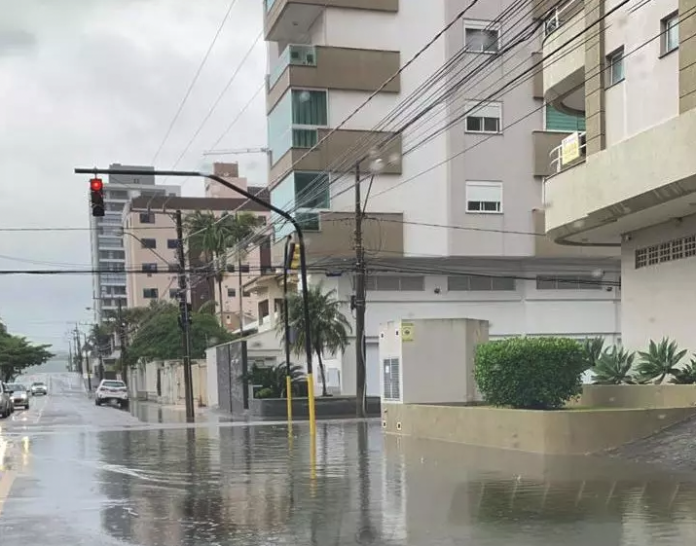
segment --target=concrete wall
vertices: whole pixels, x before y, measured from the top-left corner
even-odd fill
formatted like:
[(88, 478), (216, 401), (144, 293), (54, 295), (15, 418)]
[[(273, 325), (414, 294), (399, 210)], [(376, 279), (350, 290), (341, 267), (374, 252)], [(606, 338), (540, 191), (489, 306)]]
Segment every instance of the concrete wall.
[(642, 408), (687, 408), (696, 406), (696, 385), (585, 385), (579, 403), (583, 407)]
[(545, 411), (522, 410), (482, 407), (385, 404), (382, 409), (384, 430), (388, 433), (487, 447), (556, 455), (588, 454), (616, 447), (651, 435), (660, 430), (696, 415), (696, 407), (683, 408)]
[[(317, 418), (344, 417), (354, 417), (356, 412), (356, 399), (352, 397), (317, 397), (315, 406)], [(287, 399), (250, 399), (250, 417), (254, 418), (279, 419), (285, 419), (287, 415)], [(294, 398), (293, 403), (293, 418), (308, 419), (308, 398)], [(368, 416), (380, 416), (380, 397), (367, 397), (367, 410)]]
[[(139, 365), (131, 371), (129, 387), (131, 396), (141, 400), (149, 400), (168, 405), (185, 404), (184, 373), (183, 366), (180, 361), (155, 361)], [(192, 366), (192, 371), (194, 402), (200, 406), (208, 406), (207, 366), (205, 361), (193, 361)], [(157, 383), (158, 371), (160, 380), (159, 391)]]

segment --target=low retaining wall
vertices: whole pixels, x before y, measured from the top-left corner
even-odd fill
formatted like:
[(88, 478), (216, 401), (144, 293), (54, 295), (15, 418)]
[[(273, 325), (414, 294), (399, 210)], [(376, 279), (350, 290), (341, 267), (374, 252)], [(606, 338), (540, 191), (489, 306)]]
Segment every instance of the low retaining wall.
[(502, 408), (404, 404), (385, 404), (382, 412), (383, 428), (388, 433), (453, 442), (483, 447), (514, 450), (551, 455), (587, 454), (613, 448), (649, 436), (662, 429), (696, 415), (696, 408), (626, 409), (575, 409), (550, 411), (516, 410)]
[[(316, 417), (321, 418), (352, 417), (356, 415), (356, 397), (339, 397), (334, 396), (330, 397), (315, 397)], [(284, 419), (287, 415), (287, 399), (251, 399), (249, 407), (249, 417), (261, 419)], [(308, 419), (308, 398), (293, 398), (293, 418)], [(380, 415), (380, 397), (367, 397), (367, 415), (375, 417)]]
[(588, 407), (617, 408), (680, 408), (696, 406), (696, 385), (584, 385), (583, 393), (577, 403), (581, 406)]

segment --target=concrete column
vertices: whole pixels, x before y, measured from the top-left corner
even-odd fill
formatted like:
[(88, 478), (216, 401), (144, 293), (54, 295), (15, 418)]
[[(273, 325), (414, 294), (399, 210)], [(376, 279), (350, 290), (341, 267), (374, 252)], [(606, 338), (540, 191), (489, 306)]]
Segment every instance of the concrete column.
[(601, 151), (606, 147), (605, 130), (605, 99), (604, 90), (605, 74), (603, 69), (605, 64), (605, 54), (604, 33), (605, 27), (604, 20), (599, 20), (604, 16), (605, 10), (604, 0), (585, 0), (585, 25), (588, 29), (585, 44), (585, 99), (586, 121), (586, 151), (587, 155)]
[(684, 20), (680, 20), (679, 25), (679, 36), (680, 40), (679, 49), (679, 81), (680, 113), (684, 113), (687, 111), (696, 107), (696, 17), (694, 13), (696, 10), (696, 0), (679, 0), (679, 15), (684, 14)]

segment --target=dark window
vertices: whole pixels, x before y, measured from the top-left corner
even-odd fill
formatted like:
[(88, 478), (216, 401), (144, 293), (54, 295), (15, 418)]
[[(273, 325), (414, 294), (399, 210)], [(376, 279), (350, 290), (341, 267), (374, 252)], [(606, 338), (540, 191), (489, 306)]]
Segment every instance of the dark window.
[(250, 268), (249, 264), (242, 264), (241, 267), (241, 271), (244, 273), (248, 273), (250, 272)]
[(168, 263), (168, 271), (174, 273), (179, 271), (179, 268), (178, 264), (174, 263), (170, 263), (169, 265)]
[(157, 247), (156, 239), (148, 238), (145, 238), (141, 239), (141, 248), (152, 249), (156, 249)]
[(536, 279), (536, 286), (537, 290), (598, 290), (602, 288), (601, 280), (590, 276), (538, 276)]
[(448, 277), (448, 291), (516, 291), (516, 286), (515, 279), (506, 277), (494, 276), (458, 275)]
[(258, 217), (257, 215), (257, 220), (260, 226), (261, 225), (266, 225), (267, 223), (267, 218), (268, 217), (259, 215)]
[(233, 288), (228, 288), (227, 291), (227, 296), (230, 297), (236, 297), (236, 290)]
[(231, 264), (227, 264), (226, 267), (226, 271), (229, 273), (231, 273), (235, 272), (235, 266)]
[(143, 297), (146, 299), (157, 299), (158, 297), (158, 289), (156, 288), (147, 288), (143, 289)]
[(145, 224), (154, 224), (155, 222), (155, 217), (153, 213), (151, 212), (143, 212), (139, 214), (140, 222), (140, 223)]
[(251, 296), (251, 293), (247, 291), (244, 291), (243, 293), (243, 297), (247, 298)]
[(168, 239), (167, 242), (167, 248), (170, 249), (178, 249), (178, 243), (177, 239)]
[(170, 289), (169, 292), (169, 297), (173, 299), (177, 298), (178, 296), (178, 289)]
[(143, 272), (152, 273), (156, 273), (158, 270), (158, 265), (155, 263), (145, 263), (143, 264), (142, 265), (142, 270)]

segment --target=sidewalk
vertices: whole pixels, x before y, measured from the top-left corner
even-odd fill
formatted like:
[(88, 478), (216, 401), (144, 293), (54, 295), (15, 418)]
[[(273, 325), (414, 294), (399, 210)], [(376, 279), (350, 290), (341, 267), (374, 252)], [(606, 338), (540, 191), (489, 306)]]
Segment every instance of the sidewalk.
[[(186, 423), (186, 414), (184, 405), (166, 405), (151, 401), (131, 400), (129, 409), (132, 414), (143, 422), (154, 423)], [(199, 422), (215, 422), (220, 421), (218, 415), (209, 408), (201, 407), (195, 407), (195, 419)]]

